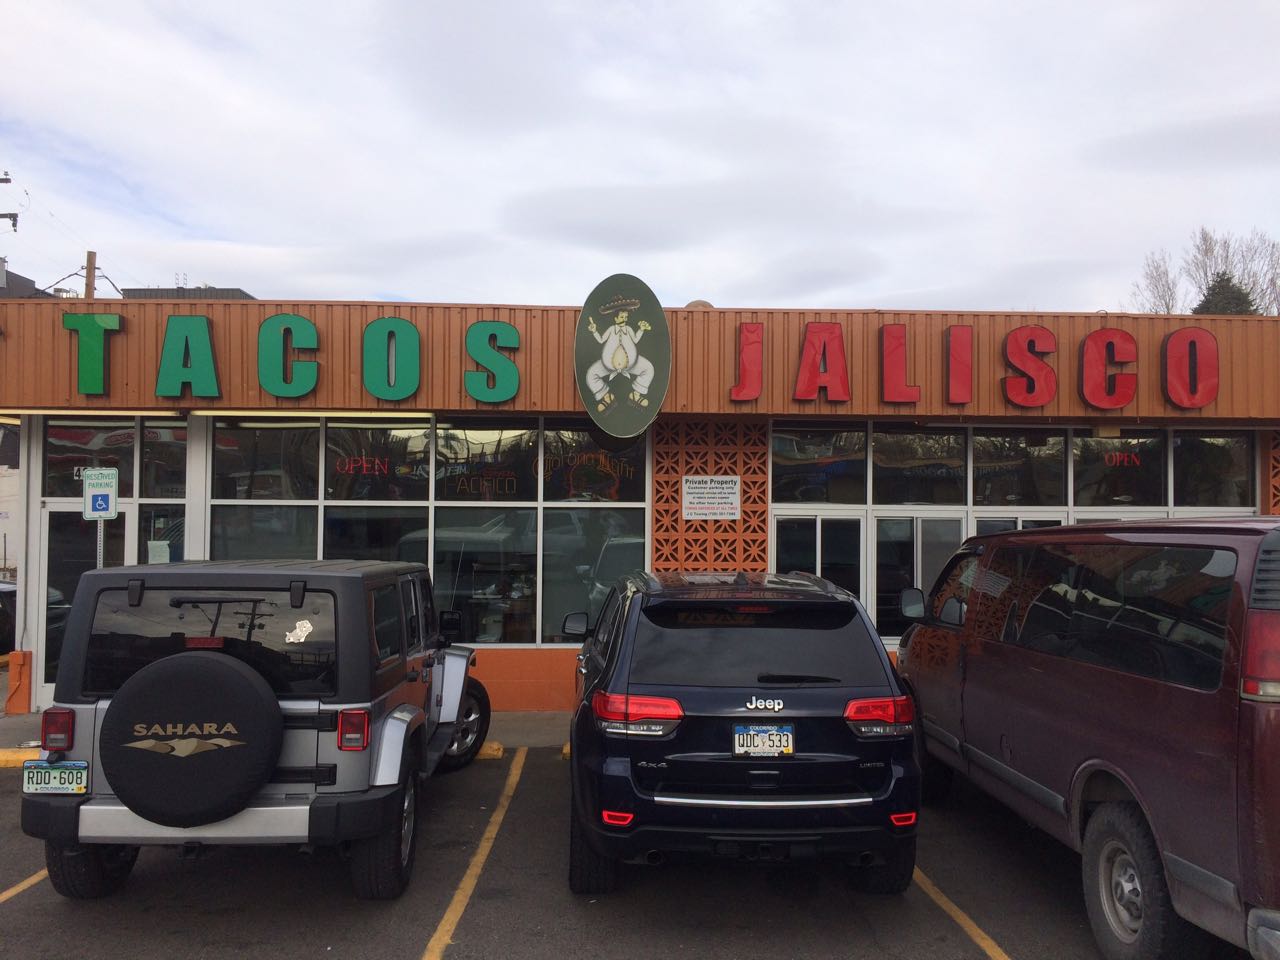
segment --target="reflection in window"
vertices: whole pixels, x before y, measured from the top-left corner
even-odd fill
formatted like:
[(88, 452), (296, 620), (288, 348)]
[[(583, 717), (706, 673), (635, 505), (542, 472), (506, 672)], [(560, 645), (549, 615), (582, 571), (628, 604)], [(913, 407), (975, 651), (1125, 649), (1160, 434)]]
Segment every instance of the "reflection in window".
[(872, 436), (873, 467), (873, 502), (877, 504), (960, 504), (966, 501), (966, 484), (965, 432), (960, 429), (913, 429), (879, 425)]
[(210, 558), (216, 560), (241, 559), (314, 559), (316, 555), (317, 511), (314, 506), (287, 506), (213, 505), (211, 511)]
[(107, 421), (96, 420), (49, 420), (46, 426), (45, 445), (44, 492), (46, 496), (82, 497), (83, 487), (79, 472), (83, 468), (117, 468), (120, 497), (133, 497), (133, 470), (135, 451), (135, 426), (133, 420)]
[(1120, 437), (1108, 438), (1076, 435), (1073, 442), (1075, 502), (1076, 506), (1161, 506), (1166, 502), (1164, 433), (1125, 432)]
[(974, 504), (979, 505), (1004, 506), (1057, 506), (1065, 504), (1066, 451), (1065, 430), (997, 430), (976, 430), (973, 437), (974, 451)]
[(587, 611), (589, 622), (594, 622), (609, 591), (619, 577), (629, 572), (646, 569), (645, 517), (643, 509), (547, 508), (543, 512), (543, 640), (549, 642), (581, 642), (581, 638), (566, 637), (562, 633), (563, 620), (567, 613)]
[(331, 423), (326, 428), (325, 488), (327, 500), (427, 500), (429, 495), (430, 453), (429, 449), (430, 431), (427, 425), (411, 427), (373, 427)]
[(901, 614), (900, 592), (903, 588), (915, 586), (915, 540), (914, 521), (909, 518), (881, 518), (876, 521), (876, 560), (877, 592), (876, 596), (877, 630), (884, 637), (900, 637), (911, 622)]
[(1245, 432), (1199, 433), (1175, 432), (1173, 442), (1174, 499), (1176, 506), (1228, 507), (1250, 507), (1255, 505), (1253, 434)]
[(182, 561), (184, 557), (185, 529), (185, 506), (181, 504), (168, 505), (142, 504), (138, 506), (139, 518), (139, 561), (145, 563), (165, 563)]
[(214, 443), (212, 497), (218, 499), (316, 500), (318, 494), (317, 480), (319, 435), (319, 425), (293, 422), (240, 424), (219, 422), (215, 424)]
[(437, 499), (453, 501), (531, 501), (537, 499), (537, 472), (538, 430), (534, 424), (516, 425), (506, 423), (492, 426), (455, 426), (443, 424), (437, 428), (436, 475), (435, 491)]
[(184, 421), (146, 420), (143, 425), (141, 468), (141, 496), (149, 498), (179, 499), (185, 497), (185, 484), (187, 441), (187, 429)]
[(458, 610), (463, 616), (463, 642), (533, 643), (535, 639), (536, 570), (537, 552), (536, 508), (443, 507), (436, 510), (434, 577), (437, 605), (440, 610)]
[(623, 439), (613, 438), (586, 424), (547, 422), (544, 433), (544, 499), (551, 501), (645, 501), (645, 436)]
[(324, 559), (396, 560), (428, 563), (428, 507), (424, 504), (416, 507), (382, 507), (343, 505), (330, 505), (325, 508), (323, 554)]
[(771, 494), (773, 502), (819, 502), (865, 504), (866, 500), (866, 451), (867, 437), (865, 429), (839, 430), (829, 429), (804, 429), (786, 426), (775, 426), (772, 433), (772, 457)]

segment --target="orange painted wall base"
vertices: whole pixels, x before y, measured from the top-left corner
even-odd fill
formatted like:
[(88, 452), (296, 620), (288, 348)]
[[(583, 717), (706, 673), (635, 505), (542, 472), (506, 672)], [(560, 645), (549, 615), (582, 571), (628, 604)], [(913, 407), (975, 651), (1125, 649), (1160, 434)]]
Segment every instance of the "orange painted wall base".
[(534, 649), (477, 648), (476, 665), (471, 671), (484, 685), (489, 695), (492, 709), (496, 711), (566, 711), (572, 709), (575, 699), (575, 678), (577, 646)]
[(31, 677), (32, 653), (28, 651), (18, 651), (8, 654), (8, 686), (5, 702), (5, 713), (10, 714), (25, 714), (31, 711)]

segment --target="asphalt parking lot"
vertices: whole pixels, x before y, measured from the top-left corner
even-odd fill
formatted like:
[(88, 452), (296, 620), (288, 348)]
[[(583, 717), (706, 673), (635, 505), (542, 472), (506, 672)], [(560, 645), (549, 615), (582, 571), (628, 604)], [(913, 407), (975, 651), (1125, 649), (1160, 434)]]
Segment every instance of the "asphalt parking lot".
[[(0, 955), (21, 958), (116, 957), (152, 958), (292, 957), (463, 958), (666, 957), (961, 958), (1097, 958), (1081, 902), (1078, 858), (965, 784), (945, 808), (926, 811), (922, 820), (917, 881), (901, 898), (878, 898), (854, 892), (835, 865), (718, 863), (631, 869), (618, 892), (606, 898), (575, 897), (567, 889), (568, 768), (558, 747), (508, 748), (503, 756), (433, 780), (424, 792), (416, 874), (405, 897), (387, 905), (353, 900), (344, 865), (331, 850), (305, 855), (279, 849), (216, 849), (199, 860), (182, 861), (170, 850), (145, 849), (124, 892), (104, 901), (66, 902), (43, 880), (20, 886), (43, 870), (42, 845), (19, 830), (19, 770), (0, 768)], [(1248, 955), (1222, 945), (1217, 957), (1241, 960)]]

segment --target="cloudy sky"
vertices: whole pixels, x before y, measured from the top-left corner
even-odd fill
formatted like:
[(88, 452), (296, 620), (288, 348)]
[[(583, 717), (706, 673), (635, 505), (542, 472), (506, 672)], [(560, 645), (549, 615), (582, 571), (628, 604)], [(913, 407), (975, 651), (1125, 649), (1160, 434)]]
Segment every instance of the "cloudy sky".
[(669, 307), (701, 297), (718, 306), (1072, 310), (1122, 309), (1148, 250), (1181, 250), (1194, 228), (1280, 236), (1280, 5), (1273, 0), (1074, 0), (1067, 2), (607, 2), (82, 2), (0, 0), (0, 166), (13, 180), (0, 188), (0, 211), (21, 213), (16, 234), (0, 219), (0, 257), (42, 287), (75, 270), (89, 247), (118, 286), (239, 285), (258, 297), (579, 305), (599, 280), (616, 271), (640, 275)]

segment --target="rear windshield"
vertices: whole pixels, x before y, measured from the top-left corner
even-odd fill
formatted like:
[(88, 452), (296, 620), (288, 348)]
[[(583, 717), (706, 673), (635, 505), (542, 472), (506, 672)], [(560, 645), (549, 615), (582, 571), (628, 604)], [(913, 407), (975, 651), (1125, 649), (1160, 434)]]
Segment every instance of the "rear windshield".
[(773, 685), (882, 685), (887, 679), (875, 640), (851, 605), (808, 602), (801, 604), (722, 606), (665, 603), (642, 610), (635, 639), (630, 675), (632, 683), (678, 686), (753, 687)]
[(279, 696), (318, 696), (335, 692), (335, 624), (333, 595), (325, 592), (307, 591), (301, 607), (291, 607), (289, 591), (257, 590), (149, 590), (145, 591), (138, 606), (130, 607), (126, 590), (105, 590), (99, 595), (88, 646), (83, 693), (91, 695), (111, 695), (139, 669), (161, 658), (191, 650), (211, 650), (232, 656), (254, 668)]

